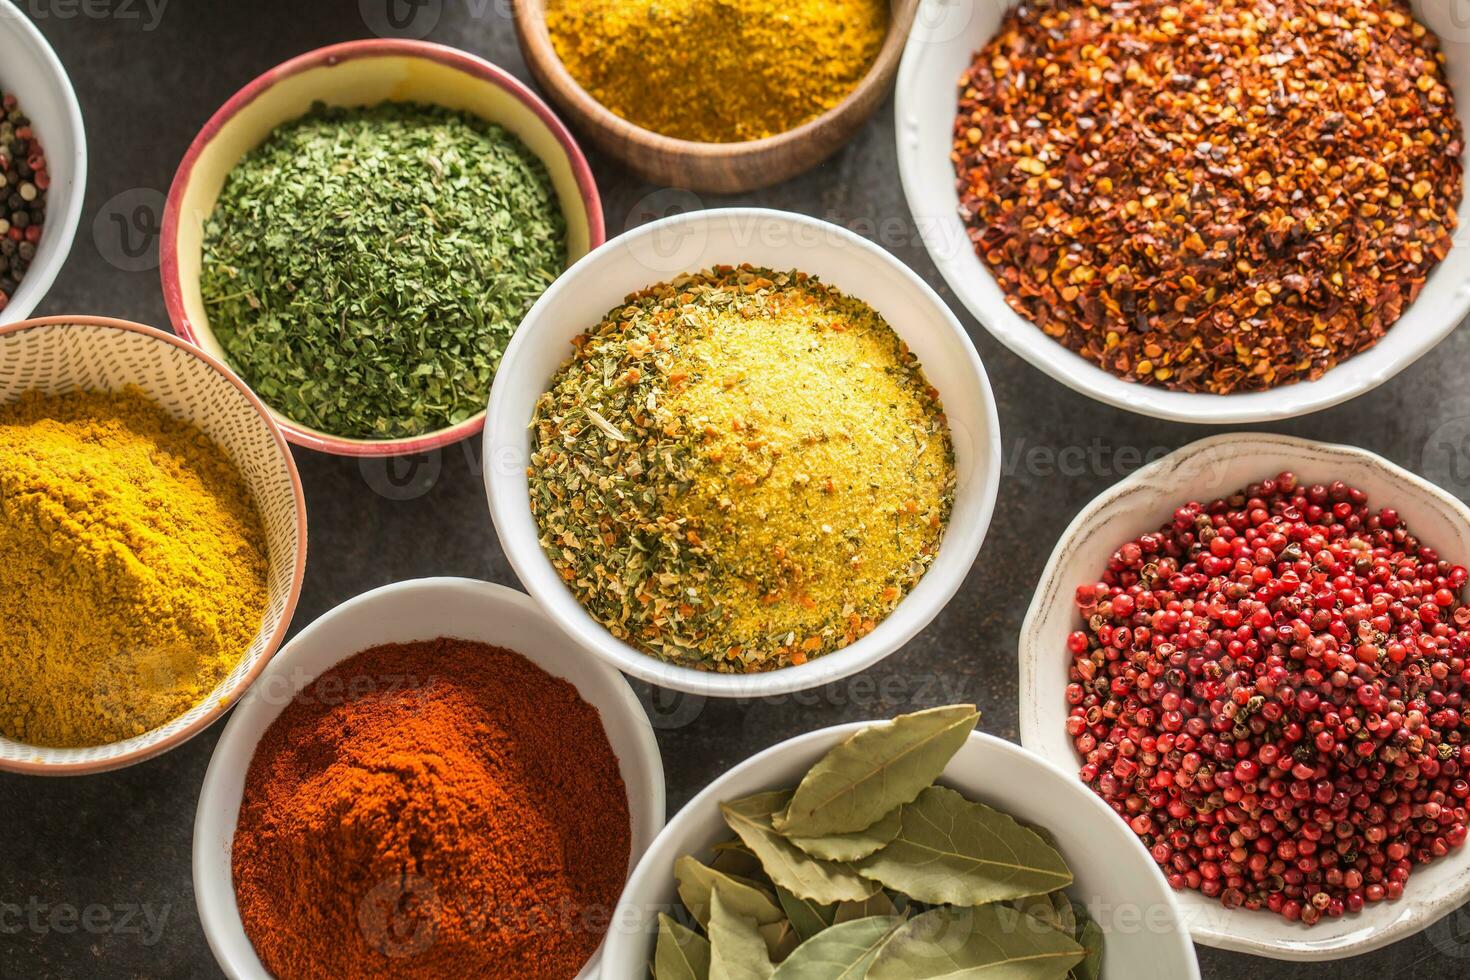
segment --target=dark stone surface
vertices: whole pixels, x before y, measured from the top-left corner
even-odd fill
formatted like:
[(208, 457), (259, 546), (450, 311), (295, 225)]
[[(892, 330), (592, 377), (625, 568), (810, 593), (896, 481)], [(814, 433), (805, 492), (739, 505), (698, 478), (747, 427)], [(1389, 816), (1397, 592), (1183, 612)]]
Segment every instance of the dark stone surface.
[[(672, 811), (735, 762), (788, 737), (816, 728), (964, 698), (983, 706), (987, 731), (1017, 739), (1015, 638), (1037, 577), (1059, 533), (1079, 507), (1147, 456), (1183, 445), (1211, 430), (1156, 421), (1102, 406), (1051, 381), (1005, 350), (957, 306), (987, 366), (1001, 410), (1006, 466), (998, 508), (983, 554), (959, 595), (921, 636), (861, 680), (806, 695), (746, 703), (680, 702), (658, 713)], [(320, 2), (172, 0), (157, 17), (143, 0), (99, 4), (72, 0), (21, 0), (65, 61), (79, 93), (89, 130), (91, 174), (84, 218), (69, 262), (38, 314), (98, 313), (167, 326), (153, 260), (162, 199), (183, 151), (201, 124), (239, 86), (288, 57), (327, 43), (371, 35), (366, 17), (382, 0)], [(219, 975), (195, 914), (190, 874), (190, 837), (198, 792), (219, 725), (167, 756), (122, 772), (65, 781), (0, 775), (0, 977), (202, 977)], [(478, 447), (468, 443), (443, 453), (439, 478), (416, 500), (393, 500), (371, 489), (384, 473), (348, 460), (297, 451), (310, 506), (311, 560), (295, 628), (366, 589), (422, 575), (466, 575), (515, 585), (490, 526), (477, 467)], [(1347, 405), (1266, 428), (1365, 446), (1470, 496), (1470, 334), (1462, 330), (1393, 381)], [(876, 238), (945, 292), (912, 227), (898, 181), (889, 104), (848, 149), (820, 170), (764, 192), (704, 204), (755, 204), (816, 214)], [(1446, 980), (1470, 974), (1470, 911), (1422, 935), (1350, 963), (1318, 966), (1283, 963), (1200, 949), (1206, 980), (1325, 980), (1349, 971), (1365, 976)], [(428, 37), (476, 52), (524, 77), (505, 0), (420, 0), (409, 29), (429, 28)], [(606, 160), (594, 159), (611, 234), (623, 230), (655, 188), (636, 182)], [(74, 918), (91, 908), (86, 929)]]

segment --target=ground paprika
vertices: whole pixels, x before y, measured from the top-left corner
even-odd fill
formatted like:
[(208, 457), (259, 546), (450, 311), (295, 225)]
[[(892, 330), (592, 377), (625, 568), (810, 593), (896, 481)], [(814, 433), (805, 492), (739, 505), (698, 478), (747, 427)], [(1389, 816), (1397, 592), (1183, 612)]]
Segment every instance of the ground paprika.
[(233, 871), (240, 916), (263, 964), (276, 978), (482, 976), (570, 980), (600, 944), (628, 868), (630, 824), (625, 787), (598, 713), (569, 685), (506, 649), (450, 639), (372, 648), (344, 661), (298, 694), (262, 737), (249, 770), (233, 847)]

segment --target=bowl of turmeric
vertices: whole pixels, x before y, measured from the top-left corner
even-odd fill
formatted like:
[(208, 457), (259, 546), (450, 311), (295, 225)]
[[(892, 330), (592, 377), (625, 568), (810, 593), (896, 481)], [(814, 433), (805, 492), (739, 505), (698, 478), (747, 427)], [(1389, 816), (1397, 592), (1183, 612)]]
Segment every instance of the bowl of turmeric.
[(255, 679), (285, 637), (300, 591), (306, 555), (306, 515), (301, 482), (284, 437), (260, 401), (218, 361), (171, 335), (134, 323), (88, 315), (34, 319), (0, 328), (0, 617), (6, 640), (0, 647), (0, 770), (46, 775), (86, 774), (134, 764), (181, 744), (216, 720)]
[(818, 165), (850, 141), (888, 95), (919, 0), (799, 0), (793, 4), (761, 0), (528, 0), (514, 5), (514, 19), (522, 53), (536, 81), (581, 134), (636, 175), (657, 184), (713, 193), (736, 193), (773, 185)]

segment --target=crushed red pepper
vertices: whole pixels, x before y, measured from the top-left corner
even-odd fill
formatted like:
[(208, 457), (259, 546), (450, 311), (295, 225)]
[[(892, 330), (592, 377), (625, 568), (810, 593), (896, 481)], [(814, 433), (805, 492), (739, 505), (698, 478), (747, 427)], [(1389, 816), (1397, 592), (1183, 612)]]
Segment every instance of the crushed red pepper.
[(961, 79), (952, 157), (969, 237), (1015, 309), (1073, 352), (1128, 380), (1188, 391), (1223, 393), (1266, 389), (1319, 376), (1344, 359), (1373, 346), (1418, 295), (1430, 270), (1450, 251), (1462, 194), (1462, 136), (1437, 39), (1397, 0), (1029, 0), (1013, 10)]

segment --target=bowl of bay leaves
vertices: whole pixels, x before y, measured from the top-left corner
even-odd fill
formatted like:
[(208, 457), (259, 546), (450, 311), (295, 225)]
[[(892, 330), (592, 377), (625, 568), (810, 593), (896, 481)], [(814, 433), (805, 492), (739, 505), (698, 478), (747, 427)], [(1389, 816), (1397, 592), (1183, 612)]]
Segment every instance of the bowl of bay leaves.
[(637, 866), (614, 916), (603, 960), (605, 977), (644, 976), (651, 963), (655, 980), (755, 975), (780, 980), (906, 980), (990, 976), (1019, 980), (1199, 980), (1199, 967), (1172, 893), (1147, 852), (1108, 807), (1071, 776), (1012, 743), (973, 730), (980, 714), (970, 705), (952, 705), (878, 722), (836, 726), (786, 741), (738, 765), (695, 798), (668, 824)]

